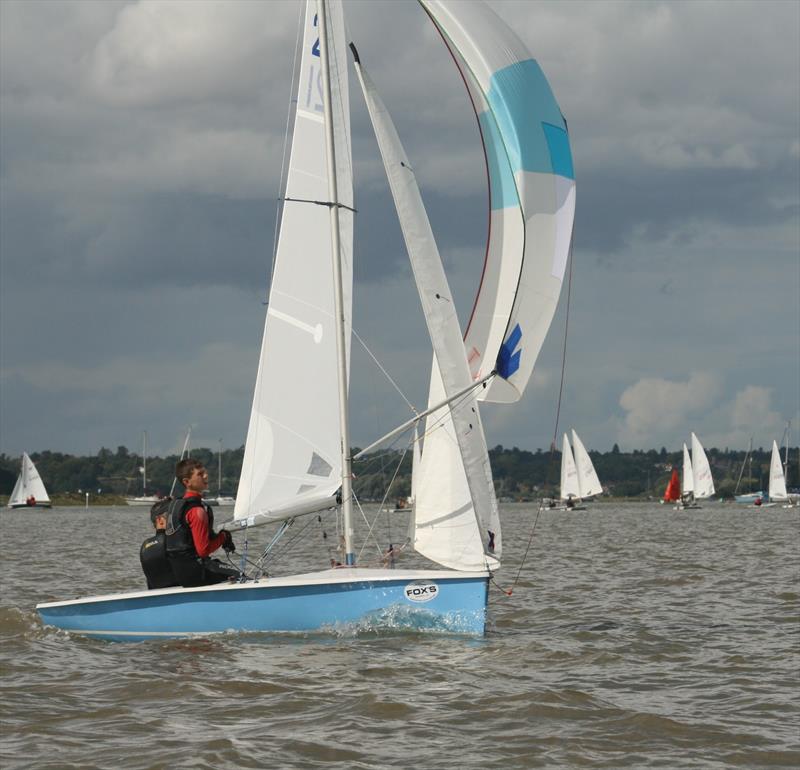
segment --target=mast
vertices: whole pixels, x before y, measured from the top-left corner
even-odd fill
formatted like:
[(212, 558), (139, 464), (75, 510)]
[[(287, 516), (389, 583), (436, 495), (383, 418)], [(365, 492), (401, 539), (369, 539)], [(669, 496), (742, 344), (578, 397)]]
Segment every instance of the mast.
[(788, 460), (789, 452), (790, 430), (791, 421), (787, 421), (785, 432), (786, 439), (785, 440), (784, 467), (784, 479), (788, 479)]
[(752, 445), (753, 439), (751, 435), (749, 442), (749, 446), (742, 464), (739, 475), (734, 492), (734, 495), (736, 495), (738, 491), (742, 476), (747, 463), (748, 458), (752, 450)]
[(220, 437), (219, 442), (218, 467), (218, 499), (221, 495), (221, 489), (222, 467), (222, 440)]
[(143, 475), (143, 486), (142, 495), (145, 496), (147, 491), (146, 484), (146, 459), (147, 439), (147, 435), (146, 431), (143, 431), (143, 469), (142, 467)]
[(337, 352), (342, 471), (342, 503), (345, 557), (345, 563), (350, 566), (356, 564), (353, 543), (352, 506), (352, 464), (350, 453), (348, 402), (348, 385), (346, 351), (346, 321), (344, 313), (343, 286), (340, 244), (339, 204), (333, 126), (333, 112), (331, 100), (330, 53), (328, 44), (327, 7), (325, 0), (318, 0), (318, 9), (321, 63), (322, 67), (329, 198), (334, 278), (335, 321), (337, 330)]

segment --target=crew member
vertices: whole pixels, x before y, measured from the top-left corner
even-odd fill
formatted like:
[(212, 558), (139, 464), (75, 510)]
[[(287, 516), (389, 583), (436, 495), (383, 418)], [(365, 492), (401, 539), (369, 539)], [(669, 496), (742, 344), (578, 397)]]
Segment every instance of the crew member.
[(211, 559), (209, 555), (221, 547), (228, 553), (236, 550), (231, 534), (224, 529), (217, 533), (213, 532), (213, 511), (202, 499), (202, 493), (208, 488), (208, 474), (202, 463), (192, 457), (177, 462), (175, 474), (185, 488), (184, 496), (172, 501), (167, 514), (166, 529), (166, 553), (175, 578), (180, 585), (187, 587), (213, 584), (236, 578), (240, 575), (239, 571), (223, 565), (218, 559)]
[(148, 589), (166, 588), (180, 585), (175, 578), (166, 551), (166, 537), (165, 533), (167, 517), (171, 498), (167, 498), (156, 503), (150, 508), (150, 518), (156, 531), (154, 535), (146, 539), (142, 544), (140, 551), (140, 562), (146, 578)]

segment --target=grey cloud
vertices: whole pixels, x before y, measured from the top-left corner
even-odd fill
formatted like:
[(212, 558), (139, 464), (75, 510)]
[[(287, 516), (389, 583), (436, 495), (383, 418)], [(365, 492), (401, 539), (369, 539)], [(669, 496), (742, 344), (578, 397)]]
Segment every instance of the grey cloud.
[[(231, 447), (243, 442), (273, 242), (274, 211), (295, 33), (296, 3), (0, 3), (0, 214), (3, 451), (46, 448), (91, 451), (100, 445), (135, 444), (142, 429), (150, 430), (154, 448), (171, 449), (187, 423)], [(687, 383), (694, 372), (712, 371), (720, 378), (719, 408), (692, 415), (707, 436), (732, 436), (736, 403), (756, 403), (763, 417), (796, 415), (800, 268), (798, 96), (800, 6), (795, 3), (519, 3), (495, 4), (539, 58), (570, 124), (578, 183), (574, 280), (562, 425), (572, 424), (591, 447), (607, 448), (620, 437), (626, 414), (619, 396), (645, 379)], [(486, 236), (485, 178), (475, 122), (453, 63), (416, 3), (348, 3), (352, 35), (397, 124), (416, 171), (463, 320), (475, 290)], [(355, 326), (417, 405), (425, 401), (430, 352), (401, 237), (361, 98), (353, 88), (357, 218)], [(545, 448), (552, 437), (564, 322), (564, 298), (523, 404), (484, 410), (489, 443)], [(361, 353), (354, 353), (354, 439), (363, 443), (409, 414)], [(197, 13), (203, 46), (179, 39), (179, 24), (140, 45), (148, 7), (164, 16)], [(652, 446), (678, 446), (687, 426), (653, 426)], [(184, 371), (199, 381), (197, 398), (181, 401)]]

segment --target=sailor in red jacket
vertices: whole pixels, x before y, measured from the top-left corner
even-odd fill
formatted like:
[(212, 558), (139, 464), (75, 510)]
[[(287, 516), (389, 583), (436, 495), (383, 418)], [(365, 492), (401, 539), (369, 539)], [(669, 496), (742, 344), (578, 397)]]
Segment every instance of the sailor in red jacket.
[(187, 458), (176, 464), (176, 476), (185, 487), (184, 497), (172, 501), (167, 515), (166, 536), (166, 552), (177, 581), (184, 586), (209, 585), (237, 577), (240, 572), (222, 564), (219, 560), (209, 558), (211, 553), (222, 547), (228, 552), (236, 550), (231, 534), (224, 529), (216, 534), (213, 529), (213, 510), (202, 499), (202, 493), (208, 488), (208, 474), (202, 463), (192, 458)]

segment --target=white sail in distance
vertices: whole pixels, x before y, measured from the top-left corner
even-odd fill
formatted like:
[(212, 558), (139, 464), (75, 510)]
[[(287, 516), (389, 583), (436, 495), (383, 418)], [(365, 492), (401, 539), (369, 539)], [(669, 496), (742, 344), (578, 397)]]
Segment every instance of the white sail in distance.
[[(356, 68), (380, 150), (411, 264), (436, 360), (434, 371), (438, 370), (445, 397), (450, 398), (470, 385), (471, 378), (456, 309), (412, 167), (405, 153), (391, 118), (376, 89), (356, 55)], [(427, 444), (421, 463), (424, 467), (433, 463), (438, 472), (464, 475), (469, 492), (471, 515), (477, 517), (486, 550), (491, 558), (499, 557), (501, 552), (500, 526), (490, 464), (475, 392), (470, 392), (445, 408), (456, 444)], [(426, 473), (417, 482), (416, 497), (423, 502), (414, 510), (417, 529), (424, 525), (427, 495), (424, 486), (430, 475)], [(463, 512), (463, 505), (453, 509), (440, 498), (434, 517), (440, 521)], [(440, 455), (439, 446), (449, 448)], [(472, 569), (464, 564), (458, 569)]]
[(692, 450), (692, 465), (694, 484), (694, 494), (696, 499), (703, 499), (711, 497), (715, 493), (715, 489), (709, 463), (704, 450), (697, 436), (692, 432), (691, 436)]
[(519, 399), (527, 384), (556, 309), (569, 256), (575, 208), (575, 177), (566, 123), (541, 68), (517, 35), (484, 3), (449, 0), (419, 0), (441, 33), (464, 79), (478, 120), (487, 166), (490, 195), (490, 227), (482, 278), (464, 341), (473, 377), (476, 381), (495, 369), (499, 372), (479, 399), (510, 403)]
[(50, 499), (47, 493), (43, 482), (33, 462), (26, 452), (22, 454), (20, 472), (8, 501), (8, 507), (12, 507), (25, 504), (28, 499), (32, 497), (39, 503), (49, 503)]
[(574, 429), (571, 430), (572, 442), (580, 492), (579, 496), (585, 499), (602, 493), (602, 487), (590, 457), (585, 447)]
[[(318, 510), (332, 504), (342, 473), (332, 253), (326, 158), (325, 124), (316, 2), (308, 2), (306, 6), (294, 128), (282, 216), (257, 377), (233, 519), (251, 525)], [(349, 330), (351, 323), (352, 292), (353, 194), (346, 50), (341, 1), (330, 1), (328, 17), (337, 182), (340, 207), (341, 256), (345, 323)]]
[(572, 450), (566, 433), (564, 432), (562, 442), (562, 455), (560, 485), (560, 498), (564, 500), (580, 498), (581, 492), (578, 481), (578, 474)]
[(773, 440), (769, 477), (768, 495), (770, 500), (779, 502), (790, 500), (787, 491), (784, 471), (777, 442)]
[(50, 500), (43, 482), (35, 465), (27, 453), (23, 453), (20, 468), (20, 472), (8, 502), (8, 506), (23, 504), (32, 496), (38, 502), (49, 503)]
[(686, 443), (683, 443), (683, 465), (682, 486), (681, 488), (682, 494), (689, 494), (694, 492), (694, 479), (692, 463)]

